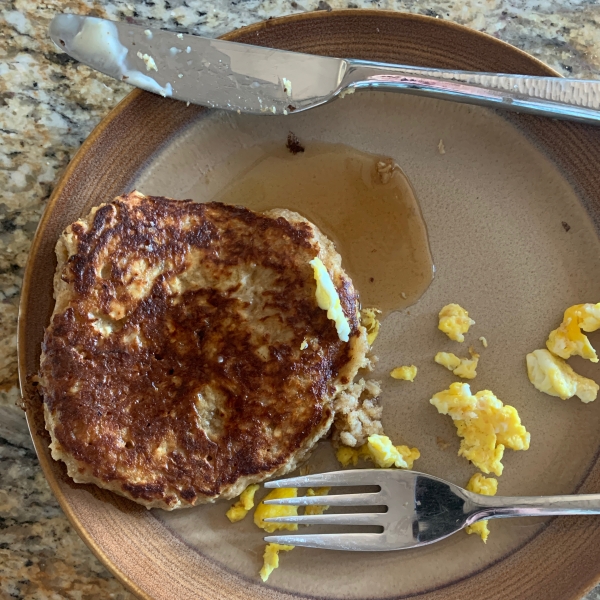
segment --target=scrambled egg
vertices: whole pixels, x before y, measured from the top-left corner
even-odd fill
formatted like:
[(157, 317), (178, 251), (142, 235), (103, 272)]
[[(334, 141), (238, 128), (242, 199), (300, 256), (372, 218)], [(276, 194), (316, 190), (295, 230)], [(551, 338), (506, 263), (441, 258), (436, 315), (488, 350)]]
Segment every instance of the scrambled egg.
[(377, 314), (381, 314), (381, 311), (375, 308), (366, 308), (361, 310), (361, 319), (362, 325), (367, 329), (367, 339), (369, 346), (372, 346), (379, 332), (380, 327), (380, 323), (377, 317)]
[(470, 326), (475, 324), (475, 321), (468, 317), (468, 312), (457, 304), (450, 304), (443, 307), (439, 314), (439, 322), (438, 329), (447, 334), (450, 339), (460, 342), (464, 342), (464, 334), (468, 332)]
[(551, 332), (546, 343), (548, 350), (561, 358), (566, 359), (574, 355), (578, 355), (595, 363), (599, 360), (595, 350), (591, 345), (587, 337), (582, 331), (593, 332), (600, 328), (600, 303), (595, 305), (590, 303), (571, 306), (564, 312), (563, 321), (559, 327)]
[[(323, 514), (326, 510), (330, 507), (326, 505), (311, 505), (305, 507), (304, 511), (304, 515), (316, 515)], [(328, 494), (331, 488), (329, 487), (322, 487), (315, 490), (309, 488), (306, 493), (306, 496), (323, 496)]]
[(490, 390), (483, 390), (473, 395), (467, 383), (454, 382), (448, 389), (434, 395), (430, 401), (441, 414), (451, 415), (457, 429), (457, 433), (462, 439), (458, 455), (465, 457), (486, 474), (492, 472), (498, 476), (502, 475), (503, 467), (501, 462), (505, 447), (515, 450), (528, 450), (530, 441), (530, 434), (521, 423), (517, 410), (513, 406), (504, 405)]
[(471, 359), (461, 359), (452, 353), (438, 352), (434, 358), (435, 362), (445, 367), (455, 375), (465, 379), (474, 379), (477, 374), (476, 370), (480, 356), (471, 347), (470, 349)]
[(404, 366), (398, 367), (392, 370), (390, 374), (392, 378), (400, 380), (404, 380), (408, 381), (413, 382), (417, 374), (418, 370), (416, 366), (412, 365), (410, 366)]
[(327, 315), (329, 319), (335, 322), (337, 332), (340, 339), (345, 342), (349, 341), (350, 327), (348, 321), (345, 316), (342, 309), (339, 296), (331, 278), (326, 268), (320, 259), (317, 257), (310, 261), (314, 271), (314, 277), (317, 283), (316, 296), (318, 306), (322, 309), (327, 311)]
[(404, 445), (394, 446), (389, 437), (382, 435), (373, 435), (368, 437), (368, 442), (359, 448), (353, 448), (342, 446), (337, 450), (336, 455), (339, 462), (345, 467), (351, 465), (356, 466), (360, 457), (369, 460), (371, 460), (377, 467), (386, 468), (394, 466), (399, 468), (412, 469), (415, 460), (420, 457), (420, 451), (416, 448), (410, 448)]
[[(266, 523), (263, 519), (284, 516), (296, 516), (298, 512), (298, 506), (289, 506), (265, 505), (262, 501), (255, 510), (254, 519), (255, 524), (269, 533), (273, 532), (278, 529), (297, 530), (298, 524), (272, 523)], [(279, 567), (279, 551), (291, 551), (295, 546), (270, 543), (265, 548), (263, 559), (263, 566), (260, 571), (261, 580), (266, 582), (273, 570)], [(263, 500), (297, 497), (297, 488), (278, 488), (270, 492)], [(316, 515), (321, 514), (330, 507), (323, 505), (305, 506), (304, 515)], [(306, 495), (311, 496), (327, 495), (330, 489), (329, 487), (323, 487), (316, 490), (308, 489)]]
[(290, 551), (295, 547), (291, 545), (279, 545), (281, 544), (270, 543), (265, 547), (265, 551), (263, 557), (263, 566), (260, 571), (260, 576), (263, 582), (266, 582), (273, 570), (279, 567), (279, 551)]
[(258, 527), (264, 529), (267, 533), (272, 533), (276, 530), (283, 529), (294, 531), (298, 529), (297, 523), (275, 523), (265, 522), (264, 519), (269, 518), (289, 516), (297, 516), (298, 506), (276, 505), (265, 505), (264, 500), (291, 498), (297, 497), (297, 488), (276, 488), (269, 493), (259, 504), (256, 509), (254, 515), (254, 522)]
[(226, 516), (233, 523), (242, 520), (246, 515), (254, 506), (254, 495), (259, 488), (259, 484), (254, 484), (247, 487), (241, 495), (239, 500), (227, 511)]
[(479, 339), (481, 342), (484, 348), (486, 348), (488, 347), (488, 343), (486, 338), (483, 336), (482, 335)]
[(532, 384), (540, 391), (565, 400), (575, 395), (579, 397), (584, 403), (592, 402), (596, 399), (599, 387), (595, 382), (576, 373), (569, 364), (544, 348), (530, 353), (526, 357), (528, 376)]
[[(487, 478), (477, 472), (470, 480), (467, 485), (466, 489), (472, 492), (484, 495), (492, 496), (496, 495), (498, 484), (497, 480), (493, 478)], [(487, 520), (483, 520), (466, 527), (466, 532), (469, 534), (476, 534), (480, 535), (484, 543), (487, 541), (489, 535), (488, 522)]]

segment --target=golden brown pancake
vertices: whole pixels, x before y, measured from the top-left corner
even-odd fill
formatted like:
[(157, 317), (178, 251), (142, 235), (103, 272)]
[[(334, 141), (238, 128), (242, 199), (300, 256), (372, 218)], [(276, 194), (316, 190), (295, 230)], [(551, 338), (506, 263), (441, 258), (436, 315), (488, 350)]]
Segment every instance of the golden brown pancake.
[[(280, 210), (261, 215), (241, 207), (213, 203), (201, 204), (131, 193), (92, 210), (88, 216), (69, 226), (57, 244), (58, 265), (55, 278), (55, 309), (44, 338), (41, 368), (46, 424), (52, 439), (52, 456), (66, 463), (69, 475), (77, 482), (91, 482), (150, 507), (172, 509), (238, 495), (247, 485), (292, 471), (332, 426), (336, 396), (350, 393), (357, 370), (368, 365), (366, 333), (359, 321), (358, 297), (331, 242), (316, 227), (295, 213)], [(318, 255), (330, 273), (351, 329), (349, 343), (340, 341), (334, 324), (317, 304), (311, 260)]]

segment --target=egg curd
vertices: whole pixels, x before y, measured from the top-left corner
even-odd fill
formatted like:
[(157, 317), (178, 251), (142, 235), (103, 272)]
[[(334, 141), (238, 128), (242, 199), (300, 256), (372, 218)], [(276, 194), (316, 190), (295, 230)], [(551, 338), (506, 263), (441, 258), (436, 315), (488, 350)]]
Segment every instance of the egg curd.
[(282, 529), (293, 531), (298, 530), (298, 525), (294, 523), (275, 523), (265, 522), (265, 518), (270, 518), (290, 516), (298, 516), (298, 507), (286, 505), (268, 505), (264, 504), (264, 500), (291, 498), (297, 497), (297, 488), (276, 488), (266, 495), (256, 508), (254, 514), (254, 522), (256, 526), (263, 529), (268, 533), (272, 533), (277, 530)]
[(361, 310), (361, 322), (367, 331), (367, 339), (369, 346), (372, 346), (379, 333), (380, 327), (380, 323), (377, 317), (378, 314), (381, 314), (381, 311), (375, 308), (366, 308)]
[[(304, 515), (316, 515), (323, 514), (326, 510), (330, 507), (326, 505), (311, 505), (305, 507), (304, 511)], [(323, 487), (315, 489), (309, 488), (306, 493), (306, 496), (323, 496), (328, 494), (331, 488), (329, 487)]]
[(314, 277), (317, 283), (316, 294), (317, 303), (320, 308), (327, 311), (327, 315), (330, 320), (334, 321), (339, 339), (345, 342), (349, 342), (350, 327), (348, 321), (343, 312), (341, 305), (339, 296), (330, 276), (322, 261), (317, 256), (309, 263), (313, 267)]
[(530, 442), (530, 434), (522, 424), (517, 411), (514, 407), (504, 404), (489, 390), (483, 390), (472, 395), (469, 384), (456, 382), (448, 389), (434, 395), (429, 402), (437, 408), (439, 413), (451, 416), (457, 429), (457, 434), (462, 438), (458, 454), (469, 460), (485, 474), (492, 472), (499, 477), (504, 469), (501, 461), (506, 447), (516, 450), (528, 450)]
[(401, 366), (396, 368), (392, 370), (390, 374), (392, 378), (399, 380), (403, 380), (413, 382), (417, 374), (418, 370), (416, 366), (412, 365), (408, 366)]
[(564, 359), (574, 355), (578, 355), (595, 363), (599, 360), (595, 350), (591, 345), (588, 338), (582, 331), (591, 332), (600, 329), (600, 303), (594, 305), (589, 303), (571, 306), (564, 311), (563, 321), (559, 327), (551, 332), (546, 343), (547, 348), (554, 354)]
[(473, 348), (468, 348), (471, 355), (471, 359), (457, 357), (454, 353), (439, 352), (435, 355), (434, 359), (436, 363), (441, 365), (452, 371), (454, 375), (466, 379), (473, 379), (477, 376), (476, 368), (477, 368), (480, 355), (473, 350)]
[(386, 468), (395, 467), (408, 469), (412, 469), (415, 460), (420, 457), (420, 451), (416, 448), (410, 448), (404, 445), (394, 446), (389, 437), (382, 435), (373, 435), (368, 437), (368, 442), (359, 448), (354, 448), (342, 446), (337, 450), (336, 456), (339, 462), (345, 467), (350, 465), (356, 466), (360, 458), (372, 461), (377, 467)]
[(599, 387), (597, 383), (576, 373), (569, 364), (562, 359), (545, 349), (540, 349), (534, 351), (526, 356), (527, 369), (529, 380), (539, 391), (566, 400), (576, 395), (585, 403), (593, 402), (597, 397)]
[(254, 506), (254, 497), (256, 492), (259, 488), (259, 484), (254, 484), (249, 486), (248, 486), (240, 496), (239, 500), (227, 511), (226, 516), (233, 523), (242, 520)]
[(445, 333), (451, 339), (458, 342), (464, 342), (464, 334), (468, 332), (470, 326), (475, 324), (474, 320), (470, 318), (467, 311), (457, 304), (448, 304), (442, 308), (439, 314), (439, 322), (438, 329)]
[[(298, 506), (270, 505), (264, 505), (265, 500), (297, 497), (298, 488), (279, 488), (271, 491), (256, 508), (254, 515), (254, 523), (260, 528), (269, 533), (279, 529), (294, 531), (298, 529), (298, 524), (274, 523), (265, 522), (266, 518), (289, 516), (296, 516), (298, 512)], [(295, 546), (270, 543), (266, 546), (263, 557), (263, 565), (260, 571), (261, 580), (266, 582), (273, 570), (279, 567), (279, 551), (291, 551)], [(326, 505), (305, 506), (304, 515), (316, 515), (321, 514), (330, 507)], [(329, 493), (330, 487), (322, 487), (315, 489), (309, 488), (306, 493), (307, 496), (323, 496)]]
[(263, 557), (263, 565), (259, 573), (263, 582), (267, 581), (270, 575), (275, 569), (279, 567), (279, 551), (289, 551), (293, 549), (294, 545), (285, 545), (270, 543), (266, 545)]
[[(496, 479), (492, 478), (487, 478), (478, 473), (471, 477), (466, 487), (467, 490), (473, 492), (484, 495), (493, 496), (497, 494), (498, 483)], [(480, 535), (484, 543), (486, 543), (489, 535), (488, 520), (483, 520), (466, 527), (465, 531), (469, 534), (475, 534)]]

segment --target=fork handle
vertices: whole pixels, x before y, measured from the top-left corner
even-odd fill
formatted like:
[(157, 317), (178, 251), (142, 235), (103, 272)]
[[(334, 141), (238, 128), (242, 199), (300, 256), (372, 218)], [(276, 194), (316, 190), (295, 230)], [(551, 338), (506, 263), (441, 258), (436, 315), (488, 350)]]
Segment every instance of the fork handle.
[(475, 497), (474, 501), (475, 507), (472, 513), (474, 518), (470, 517), (467, 522), (472, 523), (483, 519), (517, 517), (540, 516), (600, 514), (600, 494), (544, 496), (536, 497), (492, 497), (475, 494), (469, 494), (470, 498)]
[(593, 124), (600, 124), (600, 81), (580, 80), (557, 77), (541, 77), (518, 75), (484, 73), (422, 68), (356, 60), (347, 60), (347, 69), (342, 81), (340, 90), (356, 88), (370, 88), (409, 93), (521, 112), (530, 113)]

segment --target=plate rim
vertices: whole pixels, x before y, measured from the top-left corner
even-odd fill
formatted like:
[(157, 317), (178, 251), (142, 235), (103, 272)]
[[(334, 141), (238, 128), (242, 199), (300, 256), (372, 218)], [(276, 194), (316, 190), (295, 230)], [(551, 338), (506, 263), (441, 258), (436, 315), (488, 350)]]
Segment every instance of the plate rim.
[[(24, 272), (18, 311), (17, 332), (18, 376), (21, 398), (25, 401), (25, 392), (28, 388), (25, 349), (26, 341), (24, 324), (27, 318), (26, 302), (32, 286), (32, 264), (42, 242), (42, 235), (57, 203), (71, 178), (84, 158), (113, 120), (141, 97), (149, 93), (135, 87), (102, 118), (90, 133), (76, 152), (58, 181), (47, 203), (39, 222), (30, 247)], [(316, 19), (327, 19), (341, 16), (386, 18), (435, 24), (436, 27), (469, 35), (473, 39), (480, 38), (497, 47), (499, 52), (510, 49), (513, 54), (518, 54), (549, 76), (562, 77), (560, 73), (527, 52), (491, 35), (454, 22), (423, 15), (386, 9), (336, 9), (329, 11), (319, 10), (271, 18), (236, 29), (221, 35), (219, 39), (234, 41), (245, 35), (259, 32), (279, 25)], [(43, 441), (35, 431), (35, 422), (25, 409), (27, 423), (39, 462), (47, 482), (74, 530), (101, 563), (128, 591), (145, 600), (155, 600), (152, 596), (144, 590), (118, 567), (112, 561), (83, 525), (74, 512), (52, 471), (50, 459), (44, 450)], [(600, 568), (592, 579), (582, 583), (566, 600), (576, 600), (600, 583)], [(453, 581), (450, 585), (463, 581), (488, 569), (507, 558), (504, 556), (475, 572)], [(594, 466), (593, 462), (580, 483), (584, 483)], [(513, 551), (518, 551), (532, 541), (528, 540)], [(294, 594), (283, 590), (273, 589), (274, 593)], [(417, 597), (432, 590), (415, 593)]]

